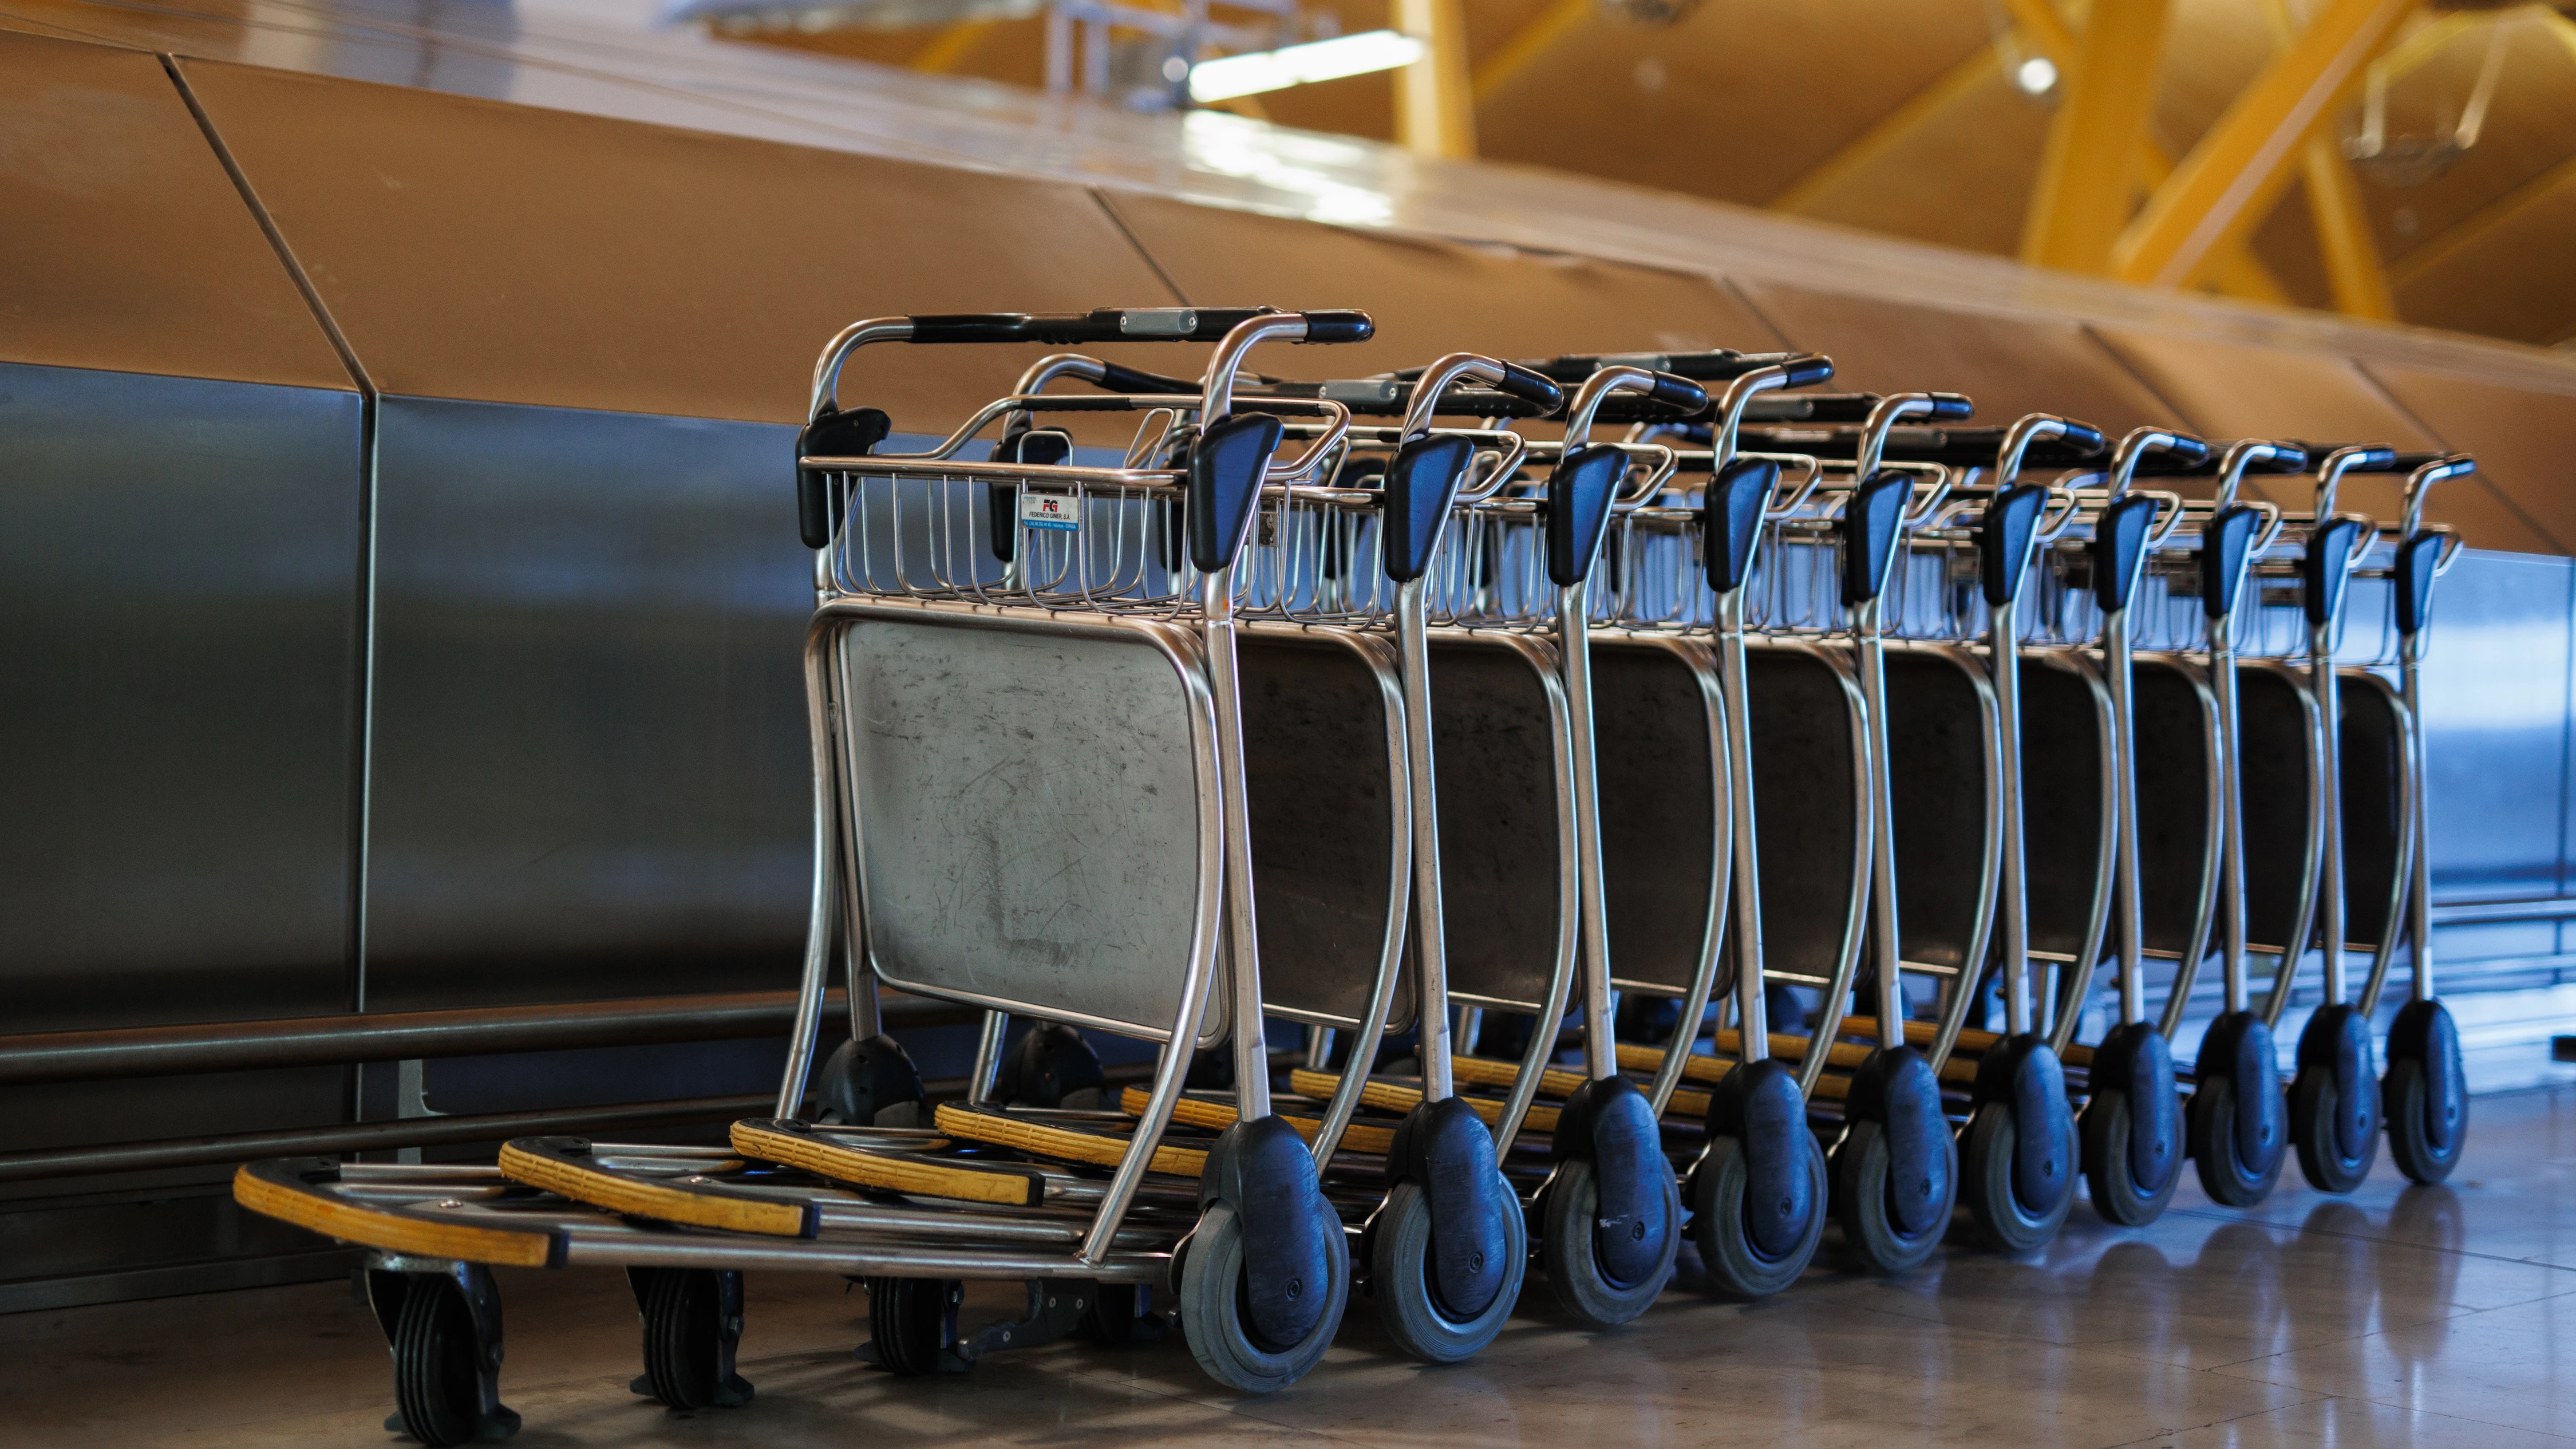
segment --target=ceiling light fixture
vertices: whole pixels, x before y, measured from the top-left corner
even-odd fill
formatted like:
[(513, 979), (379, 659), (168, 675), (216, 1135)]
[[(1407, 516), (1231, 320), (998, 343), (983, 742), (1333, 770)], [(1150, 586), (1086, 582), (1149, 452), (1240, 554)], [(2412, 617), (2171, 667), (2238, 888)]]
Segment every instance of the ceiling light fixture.
[(2015, 85), (2027, 94), (2034, 96), (2046, 95), (2058, 82), (2058, 70), (2052, 61), (2043, 56), (2033, 56), (2021, 62), (2014, 72)]
[(1266, 51), (1227, 56), (1201, 62), (1189, 71), (1189, 89), (1193, 101), (1209, 103), (1339, 78), (1399, 68), (1413, 63), (1425, 53), (1422, 40), (1383, 29), (1340, 36)]

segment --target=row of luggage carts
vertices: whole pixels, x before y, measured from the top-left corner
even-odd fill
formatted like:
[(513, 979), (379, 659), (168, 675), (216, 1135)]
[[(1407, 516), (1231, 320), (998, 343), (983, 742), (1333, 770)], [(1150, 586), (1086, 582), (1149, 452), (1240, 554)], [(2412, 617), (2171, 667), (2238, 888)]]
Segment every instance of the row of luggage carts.
[[(2422, 517), (2426, 494), (2471, 459), (2141, 427), (2121, 438), (2049, 413), (1982, 428), (1956, 393), (1838, 394), (1824, 356), (1725, 352), (1513, 362), (1459, 352), (1407, 371), (1317, 384), (1271, 381), (1247, 365), (1264, 350), (1368, 339), (1361, 312), (1138, 310), (876, 319), (845, 330), (820, 360), (796, 478), (818, 601), (806, 647), (816, 870), (798, 1022), (772, 1117), (735, 1124), (725, 1149), (526, 1138), (489, 1166), (270, 1160), (240, 1169), (241, 1203), (371, 1250), (370, 1299), (394, 1351), (399, 1428), (435, 1445), (506, 1435), (496, 1266), (623, 1265), (644, 1321), (645, 1392), (676, 1408), (739, 1403), (744, 1270), (801, 1268), (866, 1285), (872, 1363), (901, 1375), (959, 1371), (998, 1348), (1180, 1331), (1210, 1377), (1246, 1393), (1291, 1385), (1319, 1362), (1357, 1288), (1404, 1352), (1439, 1363), (1473, 1356), (1497, 1334), (1534, 1268), (1565, 1317), (1607, 1327), (1646, 1313), (1688, 1249), (1711, 1290), (1754, 1298), (1792, 1288), (1834, 1227), (1851, 1265), (1902, 1274), (1950, 1239), (2019, 1254), (2049, 1242), (2083, 1189), (2111, 1224), (2154, 1221), (2190, 1164), (2219, 1203), (2261, 1202), (2292, 1155), (2318, 1190), (2354, 1188), (2380, 1150), (2419, 1183), (2451, 1171), (2468, 1127), (2458, 1039), (2431, 979), (2420, 691), (2430, 592), (2459, 541)], [(837, 377), (857, 347), (1036, 343), (1062, 347), (931, 447), (899, 450), (884, 412), (838, 406)], [(986, 1012), (963, 1099), (936, 1101), (878, 1017), (878, 985)], [(1164, 377), (1080, 350), (1156, 339), (1216, 344), (1201, 378)], [(1159, 1051), (1149, 1078), (1112, 1086), (1082, 1031), (1141, 1039)], [(967, 1281), (1024, 1283), (1026, 1313), (979, 1327), (958, 1321)], [(2375, 520), (2339, 506), (2349, 477), (2402, 474), (2402, 516)], [(2370, 1025), (2401, 955), (2412, 993), (2380, 1044)], [(2276, 1035), (2294, 1001), (2308, 1010), (2285, 1087)], [(823, 1017), (833, 977), (849, 981), (847, 1039)]]

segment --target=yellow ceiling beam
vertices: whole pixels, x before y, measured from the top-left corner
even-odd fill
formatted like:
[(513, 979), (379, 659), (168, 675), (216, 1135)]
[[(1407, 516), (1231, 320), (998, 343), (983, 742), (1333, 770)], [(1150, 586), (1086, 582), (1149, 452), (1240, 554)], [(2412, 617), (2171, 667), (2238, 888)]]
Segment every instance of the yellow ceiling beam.
[(980, 41), (995, 28), (998, 22), (990, 20), (970, 20), (949, 25), (941, 30), (906, 62), (907, 68), (919, 72), (939, 74), (951, 72)]
[(1600, 0), (1552, 0), (1543, 10), (1513, 33), (1473, 71), (1471, 89), (1474, 100), (1480, 102), (1513, 79), (1600, 11)]
[(1790, 213), (1806, 213), (1852, 177), (1908, 142), (1916, 132), (1961, 100), (1997, 79), (2000, 67), (1994, 46), (1980, 45), (1975, 52), (1858, 135), (1767, 203), (1770, 209)]
[(2021, 256), (2025, 263), (2093, 274), (2105, 271), (2133, 206), (2132, 170), (2138, 139), (2151, 127), (2170, 0), (2095, 0), (2070, 65), (2061, 71), (2062, 98), (2049, 132), (2024, 229)]
[(2321, 132), (2311, 134), (2303, 150), (2302, 179), (2336, 311), (2350, 316), (2387, 321), (2398, 320), (2393, 291), (2356, 181), (2334, 137)]
[(2125, 281), (2165, 287), (2187, 287), (2199, 281), (2226, 246), (2243, 241), (2286, 187), (2306, 138), (2344, 96), (2415, 8), (2419, 0), (2328, 0), (2296, 41), (2260, 73), (2156, 192), (2112, 249), (2111, 274)]
[(1396, 140), (1418, 156), (1471, 160), (1476, 154), (1474, 103), (1462, 0), (1391, 0), (1393, 28), (1425, 42), (1423, 58), (1394, 71)]

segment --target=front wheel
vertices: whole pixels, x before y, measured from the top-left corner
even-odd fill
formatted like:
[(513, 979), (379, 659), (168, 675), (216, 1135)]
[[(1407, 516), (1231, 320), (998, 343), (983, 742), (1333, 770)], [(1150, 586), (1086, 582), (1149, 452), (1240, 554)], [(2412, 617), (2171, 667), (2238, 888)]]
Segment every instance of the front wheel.
[(2016, 1156), (2020, 1141), (2019, 1121), (2010, 1103), (1992, 1100), (1975, 1111), (1966, 1131), (1962, 1191), (1972, 1220), (1991, 1245), (2008, 1254), (2032, 1252), (2050, 1242), (2072, 1209), (2075, 1162), (2079, 1149), (2072, 1119), (2061, 1114), (2053, 1122), (2062, 1139), (2048, 1175), (2056, 1184), (2053, 1202), (2026, 1202), (2016, 1184)]
[(2116, 1226), (2139, 1227), (2157, 1220), (2169, 1203), (2181, 1179), (2178, 1162), (2160, 1184), (2152, 1187), (2140, 1183), (2135, 1176), (2132, 1142), (2137, 1117), (2126, 1091), (2115, 1088), (2097, 1089), (2080, 1118), (2085, 1171), (2095, 1212)]
[(1821, 1243), (1826, 1221), (1828, 1177), (1824, 1154), (1814, 1135), (1801, 1128), (1792, 1140), (1802, 1143), (1809, 1188), (1803, 1221), (1792, 1225), (1796, 1231), (1786, 1252), (1767, 1254), (1754, 1240), (1748, 1218), (1750, 1179), (1743, 1142), (1731, 1136), (1713, 1137), (1691, 1181), (1693, 1240), (1714, 1283), (1729, 1292), (1754, 1299), (1786, 1290), (1806, 1271)]
[[(1951, 1219), (1950, 1201), (1924, 1203), (1919, 1217), (1925, 1226), (1908, 1232), (1893, 1208), (1893, 1165), (1885, 1124), (1865, 1118), (1851, 1122), (1833, 1155), (1834, 1201), (1847, 1246), (1869, 1270), (1891, 1274), (1909, 1271), (1927, 1261), (1937, 1249)], [(1958, 1151), (1955, 1139), (1946, 1131), (1940, 1131), (1931, 1149), (1946, 1155), (1942, 1172), (1926, 1175), (1915, 1185), (1916, 1191), (1949, 1195), (1958, 1178)]]
[(739, 1274), (720, 1274), (712, 1269), (655, 1269), (642, 1295), (643, 1349), (646, 1382), (653, 1397), (674, 1410), (738, 1406), (752, 1399), (752, 1386), (734, 1371), (734, 1350), (743, 1328)]
[(1405, 1352), (1432, 1363), (1460, 1362), (1485, 1348), (1499, 1333), (1516, 1305), (1527, 1263), (1526, 1221), (1506, 1188), (1503, 1194), (1503, 1282), (1480, 1312), (1458, 1315), (1439, 1299), (1432, 1270), (1433, 1226), (1430, 1198), (1421, 1183), (1406, 1179), (1393, 1187), (1371, 1235), (1372, 1291), (1381, 1325)]
[[(2209, 1198), (2225, 1206), (2241, 1208), (2259, 1205), (2275, 1187), (2286, 1159), (2277, 1136), (2257, 1135), (2257, 1152), (2251, 1157), (2246, 1153), (2237, 1100), (2239, 1083), (2228, 1075), (2213, 1075), (2196, 1083), (2186, 1119), (2187, 1140), (2198, 1176)], [(2267, 1077), (2256, 1089), (2277, 1091), (2275, 1077)]]
[(506, 1438), (520, 1426), (519, 1416), (505, 1408), (484, 1406), (480, 1357), (484, 1348), (464, 1292), (443, 1276), (413, 1275), (399, 1308), (391, 1343), (395, 1372), (397, 1428), (424, 1444), (444, 1449), (479, 1439), (489, 1441)]
[(2429, 1079), (2424, 1063), (2411, 1059), (2399, 1059), (2391, 1064), (2382, 1088), (2391, 1156), (2403, 1174), (2416, 1184), (2431, 1185), (2443, 1182), (2457, 1165), (2465, 1135), (2464, 1125), (2453, 1127), (2448, 1145), (2438, 1145), (2432, 1140)]
[(1246, 1267), (1242, 1226), (1232, 1205), (1220, 1202), (1208, 1208), (1187, 1242), (1180, 1284), (1180, 1309), (1184, 1336), (1201, 1368), (1220, 1383), (1244, 1393), (1270, 1393), (1294, 1384), (1320, 1362), (1340, 1322), (1350, 1288), (1350, 1256), (1337, 1244), (1323, 1255), (1327, 1281), (1321, 1284), (1290, 1284), (1290, 1293), (1317, 1291), (1326, 1295), (1321, 1313), (1302, 1341), (1284, 1346), (1265, 1342), (1249, 1322), (1246, 1310)]
[(872, 1349), (877, 1365), (901, 1377), (929, 1376), (960, 1362), (948, 1352), (954, 1340), (957, 1308), (962, 1301), (961, 1281), (905, 1278), (876, 1278), (868, 1281)]
[[(1680, 1245), (1678, 1186), (1667, 1161), (1658, 1155), (1644, 1160), (1658, 1180), (1647, 1185), (1648, 1191), (1660, 1190), (1664, 1200), (1662, 1242), (1648, 1247), (1644, 1270), (1628, 1281), (1615, 1277), (1601, 1261), (1599, 1233), (1623, 1230), (1621, 1225), (1599, 1223), (1599, 1190), (1594, 1162), (1572, 1157), (1561, 1163), (1545, 1193), (1542, 1252), (1550, 1285), (1560, 1305), (1586, 1325), (1605, 1329), (1635, 1320), (1654, 1302), (1671, 1276)], [(1624, 1230), (1642, 1236), (1651, 1231), (1643, 1214), (1631, 1218)]]
[(2377, 1081), (2364, 1073), (2355, 1078), (2356, 1102), (2345, 1104), (2335, 1070), (2320, 1065), (2301, 1069), (2292, 1088), (2292, 1135), (2304, 1178), (2318, 1191), (2339, 1194), (2351, 1192), (2364, 1182), (2376, 1160), (2379, 1135)]

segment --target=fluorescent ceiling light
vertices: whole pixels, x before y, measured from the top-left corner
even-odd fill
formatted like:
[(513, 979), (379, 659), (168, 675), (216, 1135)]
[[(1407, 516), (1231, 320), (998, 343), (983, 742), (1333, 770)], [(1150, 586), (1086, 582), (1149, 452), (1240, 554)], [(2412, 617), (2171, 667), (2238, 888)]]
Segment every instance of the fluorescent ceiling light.
[(1189, 86), (1193, 100), (1208, 103), (1295, 86), (1402, 67), (1419, 59), (1424, 51), (1423, 41), (1384, 28), (1265, 51), (1229, 56), (1201, 62), (1190, 71)]

